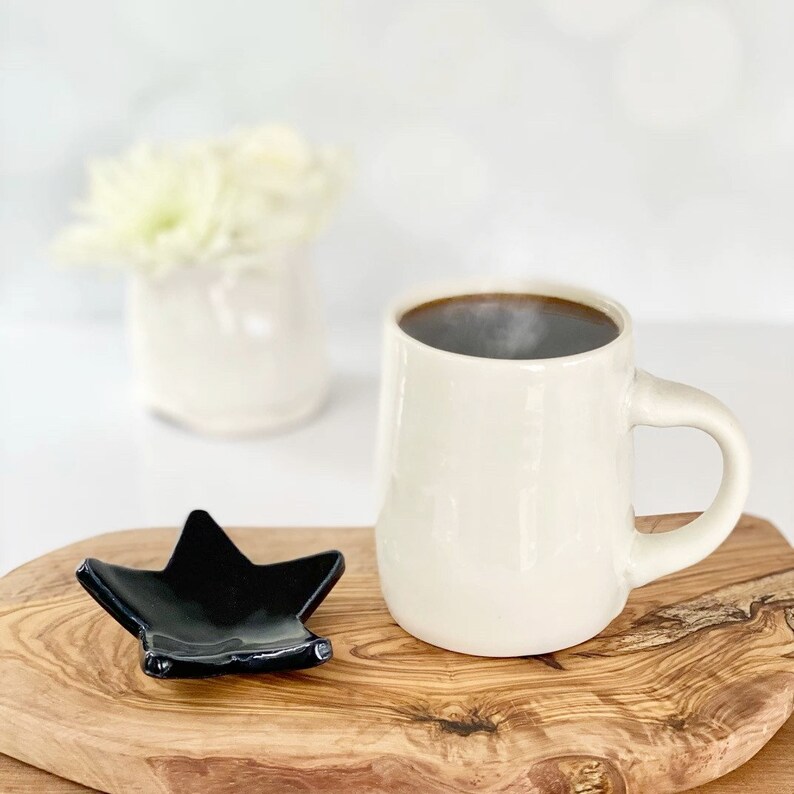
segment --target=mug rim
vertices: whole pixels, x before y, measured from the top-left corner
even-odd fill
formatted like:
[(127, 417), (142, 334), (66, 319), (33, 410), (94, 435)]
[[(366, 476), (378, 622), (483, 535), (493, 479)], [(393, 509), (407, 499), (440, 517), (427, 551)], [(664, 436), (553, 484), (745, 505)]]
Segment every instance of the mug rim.
[[(473, 362), (485, 362), (496, 366), (569, 364), (588, 359), (605, 352), (622, 343), (631, 335), (633, 328), (632, 316), (621, 303), (595, 290), (568, 283), (528, 277), (471, 277), (425, 283), (401, 294), (389, 304), (385, 317), (386, 325), (404, 341), (446, 359)], [(563, 299), (587, 306), (603, 313), (617, 324), (618, 335), (608, 343), (579, 353), (556, 357), (521, 359), (504, 359), (479, 356), (443, 350), (421, 341), (407, 333), (400, 325), (400, 320), (408, 312), (433, 301), (472, 295), (485, 295), (494, 293), (527, 295)]]

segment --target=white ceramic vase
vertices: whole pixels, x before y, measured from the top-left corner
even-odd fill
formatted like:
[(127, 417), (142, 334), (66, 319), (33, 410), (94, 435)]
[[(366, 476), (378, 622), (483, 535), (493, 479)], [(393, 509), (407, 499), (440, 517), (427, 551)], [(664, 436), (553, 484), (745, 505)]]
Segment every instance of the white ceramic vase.
[(128, 321), (138, 396), (150, 410), (202, 434), (240, 435), (279, 430), (308, 417), (320, 407), (327, 393), (328, 377), (325, 331), (318, 291), (305, 249), (295, 249), (265, 267), (231, 271), (206, 266), (182, 268), (160, 279), (136, 274), (130, 283)]

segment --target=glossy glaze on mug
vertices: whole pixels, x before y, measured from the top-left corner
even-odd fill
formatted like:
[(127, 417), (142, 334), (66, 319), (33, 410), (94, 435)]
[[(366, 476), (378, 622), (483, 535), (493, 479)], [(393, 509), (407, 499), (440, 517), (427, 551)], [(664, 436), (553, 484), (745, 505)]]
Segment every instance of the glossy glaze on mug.
[[(376, 528), (381, 586), (392, 615), (409, 633), (448, 649), (489, 656), (510, 656), (548, 652), (579, 643), (597, 634), (622, 610), (631, 587), (702, 558), (716, 546), (733, 525), (743, 505), (748, 475), (746, 449), (729, 413), (708, 395), (704, 395), (719, 427), (707, 427), (731, 453), (725, 481), (708, 519), (678, 532), (674, 551), (669, 543), (646, 547), (635, 531), (632, 503), (633, 424), (682, 424), (667, 408), (699, 399), (697, 390), (656, 380), (650, 385), (635, 372), (631, 319), (620, 305), (593, 293), (557, 285), (486, 281), (431, 288), (396, 304), (386, 319), (379, 438), (379, 515)], [(404, 312), (430, 299), (479, 291), (511, 291), (577, 300), (609, 315), (621, 332), (610, 344), (577, 355), (539, 360), (486, 359), (442, 351), (414, 339), (398, 326)], [(631, 404), (639, 380), (638, 400)], [(688, 414), (683, 423), (696, 424)]]

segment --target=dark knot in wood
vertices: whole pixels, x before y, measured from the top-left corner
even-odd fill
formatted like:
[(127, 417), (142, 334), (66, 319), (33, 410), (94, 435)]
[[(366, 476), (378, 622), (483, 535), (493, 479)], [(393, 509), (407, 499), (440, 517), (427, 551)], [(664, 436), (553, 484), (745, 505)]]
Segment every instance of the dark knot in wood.
[(443, 732), (465, 737), (478, 733), (496, 733), (499, 728), (499, 723), (494, 716), (485, 715), (477, 708), (473, 708), (468, 712), (459, 717), (453, 716), (443, 716), (435, 715), (426, 711), (416, 711), (409, 716), (414, 722), (434, 724)]

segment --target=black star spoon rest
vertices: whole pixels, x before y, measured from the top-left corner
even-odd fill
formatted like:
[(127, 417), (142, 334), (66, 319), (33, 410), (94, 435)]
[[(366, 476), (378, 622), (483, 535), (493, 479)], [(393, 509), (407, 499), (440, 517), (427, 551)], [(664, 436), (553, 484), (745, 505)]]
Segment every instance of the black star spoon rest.
[(266, 565), (255, 565), (244, 556), (208, 513), (198, 510), (190, 514), (171, 557), (163, 571), (136, 570), (92, 559), (83, 560), (75, 574), (89, 594), (128, 631), (140, 639), (140, 663), (145, 673), (156, 678), (198, 678), (237, 672), (267, 672), (310, 668), (328, 661), (333, 654), (330, 640), (314, 635), (303, 624), (326, 596), (344, 572), (344, 558), (340, 551), (330, 551), (298, 559)]

